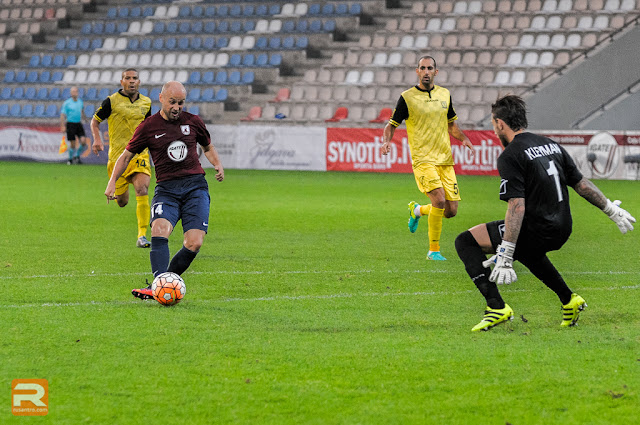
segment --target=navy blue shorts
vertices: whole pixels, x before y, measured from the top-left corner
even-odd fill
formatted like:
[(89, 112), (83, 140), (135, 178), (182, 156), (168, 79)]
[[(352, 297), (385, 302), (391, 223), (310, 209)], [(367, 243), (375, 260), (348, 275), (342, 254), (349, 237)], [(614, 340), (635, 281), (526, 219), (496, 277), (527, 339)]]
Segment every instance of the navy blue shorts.
[(193, 229), (198, 229), (207, 232), (208, 228), (210, 208), (210, 196), (207, 182), (204, 176), (199, 174), (174, 180), (157, 183), (151, 207), (151, 224), (155, 219), (163, 218), (169, 221), (174, 228), (179, 220), (182, 220), (183, 232)]

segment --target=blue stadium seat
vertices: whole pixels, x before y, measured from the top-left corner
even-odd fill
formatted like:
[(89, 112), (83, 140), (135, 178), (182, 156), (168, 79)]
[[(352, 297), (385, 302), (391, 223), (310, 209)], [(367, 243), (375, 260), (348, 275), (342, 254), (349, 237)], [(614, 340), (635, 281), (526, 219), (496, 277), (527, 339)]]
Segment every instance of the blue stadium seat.
[(203, 17), (204, 13), (204, 9), (202, 6), (198, 5), (195, 5), (191, 11), (192, 17), (196, 18), (200, 18)]
[(9, 105), (7, 104), (0, 104), (0, 117), (8, 117), (9, 115)]
[(229, 22), (225, 20), (226, 21), (220, 21), (217, 26), (218, 33), (219, 32), (224, 33), (229, 32)]
[(137, 19), (141, 17), (142, 15), (142, 10), (140, 6), (135, 6), (130, 9), (129, 18), (133, 19)]
[(34, 83), (38, 81), (39, 77), (38, 72), (36, 71), (30, 71), (27, 75), (26, 81), (29, 83)]
[(118, 11), (118, 17), (121, 18), (128, 18), (129, 16), (129, 8), (124, 6), (122, 7), (120, 7)]
[(146, 6), (142, 11), (142, 16), (146, 18), (147, 17), (153, 16), (155, 12), (153, 7), (149, 6)]
[(172, 50), (176, 48), (177, 44), (177, 41), (175, 37), (171, 37), (167, 39), (165, 43), (165, 48), (168, 49)]
[(191, 102), (195, 102), (199, 101), (200, 97), (200, 92), (201, 92), (200, 88), (195, 87), (197, 88), (191, 88), (188, 93), (187, 97), (187, 101)]
[(150, 92), (150, 97), (152, 101), (156, 102), (159, 100), (159, 96), (161, 89), (157, 87), (154, 87)]
[(255, 14), (257, 16), (266, 16), (268, 13), (268, 7), (264, 4), (260, 4), (256, 7)]
[[(139, 89), (139, 93), (143, 95), (148, 97), (149, 95), (149, 90), (146, 88), (144, 87)], [(100, 100), (102, 100), (101, 98)]]
[(226, 37), (219, 37), (216, 42), (216, 45), (217, 49), (221, 49), (227, 47), (229, 42), (229, 39)]
[(91, 40), (91, 42), (90, 49), (93, 50), (100, 49), (102, 46), (103, 42), (102, 38), (95, 38)]
[(151, 108), (151, 114), (153, 115), (159, 112), (160, 108), (160, 106), (156, 104), (153, 104)]
[(117, 17), (118, 13), (118, 11), (117, 7), (112, 7), (108, 9), (107, 14), (107, 19), (114, 19)]
[(295, 41), (294, 37), (290, 36), (286, 37), (285, 37), (282, 42), (282, 48), (285, 49), (293, 49), (295, 46)]
[(251, 20), (247, 20), (242, 23), (242, 30), (245, 32), (249, 32), (254, 30), (255, 28), (255, 21)]
[(78, 87), (78, 97), (82, 99), (84, 97), (85, 89), (84, 87)]
[(34, 110), (33, 113), (35, 117), (39, 118), (43, 118), (45, 115), (45, 106), (43, 103), (39, 103), (34, 106)]
[(269, 7), (269, 11), (268, 14), (274, 16), (272, 15), (276, 15), (280, 14), (281, 9), (279, 4), (273, 4)]
[(221, 88), (223, 89), (218, 90), (215, 97), (215, 101), (220, 102), (226, 101), (228, 97), (228, 93), (227, 89)]
[(108, 34), (115, 34), (116, 32), (117, 27), (115, 22), (107, 22), (104, 26), (103, 30), (101, 32), (99, 29), (99, 24), (102, 24), (97, 22), (93, 29), (95, 34), (103, 34), (101, 33)]
[(48, 99), (53, 100), (60, 100), (60, 98), (61, 92), (59, 87), (53, 87), (49, 90)]
[(24, 98), (28, 100), (34, 100), (36, 97), (36, 91), (35, 87), (31, 86), (29, 87), (27, 87), (24, 94)]
[(94, 104), (90, 103), (84, 106), (84, 112), (86, 117), (91, 117), (93, 116), (95, 112), (95, 108)]
[(3, 87), (1, 91), (0, 92), (0, 99), (4, 100), (8, 100), (11, 99), (12, 95), (12, 92), (10, 87)]
[(188, 108), (188, 112), (195, 115), (199, 115), (200, 114), (200, 110), (198, 106), (196, 105), (190, 105)]
[(215, 6), (207, 6), (204, 11), (204, 16), (208, 18), (214, 17), (216, 14), (216, 10)]
[(336, 21), (331, 19), (324, 22), (322, 26), (322, 30), (326, 32), (332, 32), (336, 30)]
[(216, 75), (215, 82), (217, 84), (226, 84), (227, 82), (227, 72), (223, 70), (219, 71), (218, 71)]
[(309, 25), (308, 21), (304, 19), (301, 19), (296, 22), (296, 27), (295, 31), (298, 32), (304, 33), (309, 31)]
[(348, 15), (349, 13), (349, 6), (345, 3), (341, 3), (336, 5), (335, 6), (334, 14), (339, 15)]
[(229, 84), (239, 84), (241, 80), (241, 75), (240, 71), (236, 71), (231, 71), (229, 74), (227, 82)]
[(230, 23), (229, 32), (234, 33), (238, 33), (242, 32), (243, 24), (241, 21), (233, 21)]
[(227, 66), (232, 67), (239, 67), (241, 63), (242, 59), (242, 58), (240, 54), (232, 54), (229, 59)]
[(177, 43), (178, 49), (180, 49), (182, 51), (187, 50), (189, 47), (189, 38), (185, 37), (180, 37), (182, 38), (179, 38)]
[(203, 73), (201, 83), (204, 84), (213, 84), (213, 83), (215, 80), (213, 71), (207, 71)]
[(102, 101), (108, 97), (111, 93), (110, 89), (106, 88), (101, 88), (98, 94), (98, 100)]
[(215, 21), (207, 21), (204, 25), (204, 32), (208, 34), (212, 34), (216, 32), (216, 25)]
[(166, 32), (172, 34), (176, 33), (178, 30), (178, 23), (174, 21), (171, 21), (166, 24)]
[(37, 100), (47, 100), (48, 98), (48, 89), (45, 87), (40, 87), (37, 92), (36, 97)]
[(26, 71), (22, 70), (19, 70), (15, 75), (15, 82), (19, 83), (23, 83), (26, 82), (27, 78), (27, 74)]
[(10, 109), (9, 114), (10, 116), (14, 117), (18, 117), (20, 116), (21, 108), (19, 104), (13, 104)]
[(89, 87), (91, 88), (88, 88), (85, 94), (84, 99), (85, 100), (93, 101), (97, 100), (97, 88), (93, 87)]
[(63, 78), (63, 72), (61, 71), (56, 71), (52, 74), (51, 79), (52, 82), (57, 82), (62, 80)]
[(24, 87), (22, 86), (17, 86), (19, 87), (15, 87), (13, 91), (12, 98), (15, 100), (20, 100), (24, 99)]
[(45, 115), (48, 118), (52, 118), (57, 117), (59, 116), (58, 107), (56, 104), (48, 104), (46, 108)]
[[(102, 22), (93, 22), (92, 25), (91, 32), (92, 34), (101, 35), (105, 33), (106, 33), (105, 28), (105, 24)], [(115, 31), (115, 24), (112, 22), (108, 23), (112, 25), (109, 26), (113, 26), (113, 31)]]
[(203, 31), (203, 27), (204, 25), (202, 21), (195, 21), (191, 23), (191, 32), (195, 34), (201, 34)]
[(206, 50), (213, 50), (215, 47), (215, 38), (211, 37), (205, 37), (202, 44), (202, 48)]
[(42, 83), (50, 83), (51, 81), (51, 75), (50, 71), (45, 70), (41, 72), (39, 76), (39, 82)]
[(194, 37), (189, 40), (189, 48), (193, 50), (198, 50), (202, 48), (202, 38), (198, 37)]
[[(66, 67), (70, 66), (75, 65), (76, 61), (76, 56), (72, 54), (71, 54), (66, 57), (62, 55), (56, 55), (52, 58), (51, 62), (51, 66), (55, 67), (56, 68)], [(43, 63), (45, 58), (46, 57), (43, 57)]]
[(255, 66), (255, 56), (252, 54), (247, 54), (243, 56), (242, 62), (242, 66), (245, 67), (251, 67)]
[(266, 53), (262, 53), (257, 56), (255, 65), (258, 67), (266, 67), (268, 64), (268, 56)]
[(319, 15), (321, 12), (321, 5), (317, 3), (313, 3), (308, 6), (307, 15), (314, 16)]
[(321, 31), (322, 29), (322, 21), (320, 20), (312, 20), (309, 25), (309, 32), (316, 33)]
[(360, 15), (362, 12), (362, 7), (360, 3), (354, 3), (350, 6), (349, 11), (349, 13), (352, 15)]
[(282, 55), (276, 53), (271, 56), (269, 60), (269, 65), (275, 67), (280, 66), (282, 62)]
[(334, 4), (332, 3), (326, 3), (322, 6), (321, 10), (321, 14), (327, 16), (333, 15), (334, 13)]
[(301, 49), (305, 49), (307, 48), (309, 44), (309, 40), (308, 37), (304, 36), (301, 36), (296, 39), (296, 48)]
[(217, 13), (216, 13), (218, 17), (225, 17), (229, 15), (229, 7), (226, 5), (220, 5), (217, 9)]
[(198, 71), (192, 71), (190, 75), (187, 83), (190, 84), (200, 84), (201, 80), (201, 73)]
[(280, 37), (273, 37), (269, 39), (269, 49), (280, 49), (281, 45), (281, 41)]
[(20, 114), (22, 117), (29, 118), (33, 117), (33, 105), (30, 103), (26, 104), (25, 104), (22, 106)]
[(84, 24), (83, 25), (81, 28), (81, 33), (87, 35), (91, 34), (92, 30), (92, 26), (91, 23), (88, 22)]
[(202, 93), (200, 97), (200, 101), (207, 102), (211, 102), (213, 101), (215, 97), (214, 93), (214, 89), (210, 87), (208, 87), (202, 91)]
[(130, 38), (128, 41), (127, 45), (127, 49), (130, 50), (137, 50), (140, 43), (140, 42), (138, 38)]
[[(42, 56), (41, 61), (41, 66), (44, 67), (49, 67), (54, 66), (59, 67), (63, 65), (55, 65), (53, 62), (53, 57), (50, 55), (46, 54)], [(62, 55), (57, 55), (60, 56)]]
[(242, 6), (238, 5), (239, 4), (236, 4), (232, 5), (229, 11), (229, 15), (232, 17), (238, 17), (242, 15)]
[(249, 4), (244, 6), (242, 11), (242, 15), (245, 17), (249, 17), (254, 15), (255, 11), (255, 9), (253, 5)]
[(266, 37), (262, 36), (256, 40), (254, 47), (255, 50), (263, 50), (267, 49), (269, 41)]
[(29, 62), (29, 67), (36, 67), (40, 66), (40, 56), (38, 55), (32, 55)]
[(190, 16), (191, 14), (191, 8), (188, 6), (181, 6), (179, 10), (178, 17), (181, 18), (186, 18)]
[(78, 41), (78, 49), (81, 50), (89, 50), (89, 49), (91, 45), (91, 40), (88, 38), (83, 38)]
[(157, 34), (161, 34), (165, 32), (165, 26), (164, 22), (160, 21), (159, 21), (154, 24), (152, 32)]
[(76, 38), (72, 38), (68, 40), (66, 46), (67, 50), (77, 50), (78, 48), (78, 39)]
[(69, 98), (70, 96), (70, 87), (65, 87), (62, 91), (60, 97), (60, 99), (65, 100)]
[(127, 22), (119, 22), (118, 24), (117, 22), (116, 31), (118, 33), (122, 33), (127, 32), (129, 27), (129, 23)]
[(152, 46), (153, 50), (159, 50), (163, 49), (164, 45), (164, 40), (161, 38), (157, 38), (153, 40), (153, 42)]
[(11, 83), (15, 82), (16, 73), (12, 70), (8, 70), (5, 74), (3, 81), (6, 83)]
[(178, 27), (178, 32), (182, 34), (187, 34), (191, 32), (191, 26), (190, 22), (186, 21), (183, 21), (182, 23), (181, 21)]
[(151, 38), (145, 38), (140, 41), (140, 50), (151, 50), (152, 40)]
[(292, 20), (288, 20), (284, 21), (281, 28), (281, 32), (286, 33), (291, 33), (295, 31), (296, 27), (296, 22)]
[(56, 41), (56, 45), (55, 49), (58, 50), (64, 50), (66, 47), (66, 40), (64, 39), (59, 39)]

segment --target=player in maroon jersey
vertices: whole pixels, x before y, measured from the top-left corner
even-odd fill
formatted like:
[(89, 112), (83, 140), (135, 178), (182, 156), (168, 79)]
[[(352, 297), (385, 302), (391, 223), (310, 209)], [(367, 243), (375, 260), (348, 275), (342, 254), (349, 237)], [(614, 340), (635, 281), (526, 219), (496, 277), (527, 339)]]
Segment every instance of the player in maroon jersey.
[[(160, 111), (143, 121), (138, 127), (123, 153), (116, 162), (113, 173), (105, 191), (108, 201), (115, 199), (115, 182), (124, 171), (133, 157), (148, 147), (155, 167), (157, 182), (151, 208), (151, 227), (152, 235), (150, 261), (154, 277), (167, 271), (181, 275), (190, 265), (202, 245), (208, 228), (210, 204), (209, 190), (204, 171), (199, 160), (197, 145), (200, 145), (206, 157), (216, 170), (215, 179), (221, 182), (224, 178), (224, 170), (216, 150), (212, 144), (209, 132), (200, 117), (183, 111), (187, 91), (179, 81), (168, 81), (163, 87), (159, 98), (162, 106)], [(181, 220), (184, 233), (183, 247), (171, 259), (168, 244), (168, 238), (179, 220)], [(138, 298), (147, 299), (153, 298), (149, 284), (148, 288), (134, 289), (131, 293)]]

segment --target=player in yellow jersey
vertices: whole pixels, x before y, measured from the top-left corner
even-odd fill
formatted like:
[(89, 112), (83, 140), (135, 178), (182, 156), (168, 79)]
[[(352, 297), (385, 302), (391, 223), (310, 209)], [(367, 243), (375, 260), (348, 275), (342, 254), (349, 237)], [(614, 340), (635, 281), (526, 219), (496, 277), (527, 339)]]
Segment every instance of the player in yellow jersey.
[[(122, 88), (105, 99), (93, 117), (91, 123), (91, 129), (94, 140), (92, 147), (93, 152), (97, 155), (104, 147), (99, 128), (100, 123), (108, 118), (109, 151), (107, 169), (110, 178), (116, 162), (125, 149), (138, 125), (146, 118), (151, 115), (151, 99), (139, 93), (140, 82), (138, 72), (131, 68), (123, 71), (120, 83)], [(150, 208), (148, 194), (151, 172), (148, 149), (133, 158), (126, 170), (117, 181), (115, 194), (117, 202), (120, 207), (127, 206), (129, 199), (129, 185), (133, 184), (136, 195), (136, 212), (138, 227), (136, 246), (142, 248), (150, 248), (150, 243), (146, 237), (150, 216)]]
[(418, 189), (429, 197), (431, 204), (421, 205), (413, 201), (409, 203), (409, 229), (412, 233), (416, 231), (419, 218), (424, 215), (428, 216), (429, 250), (427, 260), (447, 260), (440, 252), (440, 241), (443, 217), (450, 218), (457, 214), (458, 203), (461, 199), (455, 173), (449, 135), (463, 142), (464, 146), (472, 149), (472, 145), (468, 138), (455, 122), (457, 118), (448, 89), (434, 84), (434, 80), (438, 72), (435, 59), (430, 56), (422, 56), (419, 60), (416, 73), (419, 78), (418, 84), (402, 93), (398, 101), (392, 117), (384, 129), (381, 153), (386, 156), (391, 150), (391, 143), (395, 130), (403, 120), (406, 122), (408, 141), (412, 159), (412, 166)]

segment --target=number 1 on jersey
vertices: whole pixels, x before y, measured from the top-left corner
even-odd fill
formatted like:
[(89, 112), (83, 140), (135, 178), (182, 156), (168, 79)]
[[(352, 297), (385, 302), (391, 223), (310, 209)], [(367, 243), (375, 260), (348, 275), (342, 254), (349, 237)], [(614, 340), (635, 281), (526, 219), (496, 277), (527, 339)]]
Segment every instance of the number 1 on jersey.
[(557, 192), (558, 199), (558, 203), (563, 201), (563, 196), (560, 183), (559, 172), (554, 162), (550, 160), (549, 163), (549, 168), (547, 168), (547, 173), (548, 175), (553, 177), (555, 184)]

